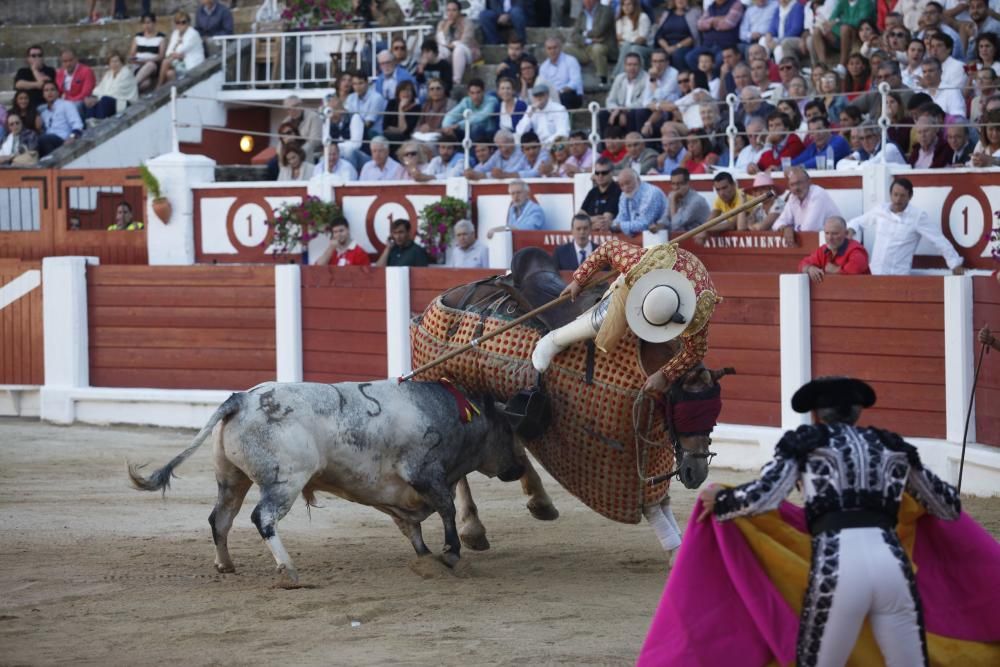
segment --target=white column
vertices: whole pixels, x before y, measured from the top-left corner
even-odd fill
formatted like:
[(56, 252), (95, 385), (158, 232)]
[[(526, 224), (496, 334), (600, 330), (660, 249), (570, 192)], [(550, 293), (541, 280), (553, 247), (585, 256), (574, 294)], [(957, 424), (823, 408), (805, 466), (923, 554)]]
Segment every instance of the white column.
[(469, 181), (463, 177), (450, 177), (445, 181), (446, 189), (446, 195), (452, 197), (456, 198), (471, 204), (471, 190)]
[(586, 197), (593, 185), (593, 183), (590, 171), (573, 174), (574, 198), (574, 212), (579, 211)]
[(335, 182), (340, 180), (325, 172), (322, 174), (312, 178), (307, 182), (307, 195), (316, 197), (325, 202), (334, 202), (334, 188)]
[(88, 263), (97, 265), (97, 257), (45, 257), (42, 264), (44, 385), (40, 392), (40, 416), (44, 420), (62, 423), (72, 423), (75, 416), (70, 391), (89, 386), (89, 352), (86, 268)]
[(303, 357), (301, 291), (301, 267), (295, 263), (275, 266), (275, 308), (276, 330), (276, 381), (281, 382), (301, 382), (303, 378)]
[(862, 173), (863, 211), (867, 212), (876, 208), (882, 203), (890, 200), (890, 191), (892, 176), (889, 165), (870, 160), (863, 164)]
[(796, 390), (812, 379), (811, 360), (811, 350), (810, 287), (808, 275), (802, 274), (787, 274), (780, 276), (780, 357), (781, 379), (781, 424), (783, 429), (789, 430), (801, 425), (810, 423), (810, 415), (796, 413), (791, 406), (791, 399)]
[(403, 375), (411, 370), (411, 356), (409, 330), (410, 316), (410, 292), (409, 267), (386, 267), (386, 323), (387, 363), (388, 377), (395, 378)]
[(669, 242), (669, 233), (665, 228), (657, 232), (642, 231), (642, 247), (647, 248), (663, 244)]
[(146, 213), (146, 225), (149, 265), (191, 265), (195, 262), (193, 185), (201, 183), (214, 182), (215, 161), (205, 156), (176, 153), (169, 153), (149, 160), (146, 165), (159, 181), (163, 196), (167, 197), (172, 206), (172, 218), (166, 223), (158, 219), (152, 210), (151, 197), (147, 200)]
[[(961, 442), (964, 434), (965, 421), (973, 384), (976, 346), (973, 317), (973, 286), (971, 276), (946, 276), (944, 280), (944, 335), (946, 402), (946, 439), (953, 442)], [(968, 435), (968, 442), (975, 442), (975, 406), (973, 405)]]
[(489, 267), (506, 271), (510, 269), (513, 253), (513, 241), (512, 232), (508, 231), (498, 231), (494, 233), (492, 238), (487, 240), (489, 255)]

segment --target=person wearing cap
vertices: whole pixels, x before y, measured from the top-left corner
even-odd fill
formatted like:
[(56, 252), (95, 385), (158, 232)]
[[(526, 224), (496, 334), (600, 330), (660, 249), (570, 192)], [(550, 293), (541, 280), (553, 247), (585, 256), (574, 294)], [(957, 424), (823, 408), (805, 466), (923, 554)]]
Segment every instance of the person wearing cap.
[(789, 192), (779, 194), (780, 190), (775, 184), (769, 172), (758, 172), (754, 177), (752, 184), (745, 192), (746, 198), (755, 198), (772, 191), (778, 195), (764, 202), (746, 213), (746, 229), (755, 230), (770, 230), (784, 209)]
[(531, 104), (526, 112), (522, 116), (516, 127), (516, 133), (519, 138), (527, 132), (532, 131), (536, 134), (543, 145), (549, 144), (553, 138), (561, 136), (566, 137), (570, 135), (570, 124), (569, 115), (565, 107), (558, 102), (550, 99), (548, 85), (540, 83), (531, 88)]
[(702, 492), (700, 522), (711, 516), (720, 521), (767, 512), (776, 508), (800, 482), (805, 498), (805, 518), (812, 537), (812, 563), (802, 609), (797, 648), (797, 665), (844, 665), (853, 649), (866, 616), (869, 620), (876, 640), (887, 665), (925, 665), (928, 661), (921, 604), (913, 570), (895, 529), (903, 493), (908, 493), (933, 516), (954, 521), (961, 513), (959, 492), (922, 465), (917, 449), (894, 433), (873, 427), (856, 427), (861, 411), (875, 404), (875, 392), (867, 383), (848, 377), (822, 377), (805, 384), (792, 397), (792, 408), (799, 413), (812, 413), (816, 422), (786, 433), (777, 444), (773, 459), (762, 468), (760, 478), (730, 489), (711, 483)]

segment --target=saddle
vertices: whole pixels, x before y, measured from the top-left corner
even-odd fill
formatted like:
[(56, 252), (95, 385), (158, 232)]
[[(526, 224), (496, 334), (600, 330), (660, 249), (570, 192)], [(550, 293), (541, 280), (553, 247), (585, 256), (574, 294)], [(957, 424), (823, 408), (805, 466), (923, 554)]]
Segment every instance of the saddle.
[[(509, 279), (516, 298), (527, 304), (529, 310), (539, 307), (557, 298), (567, 284), (560, 275), (555, 259), (541, 248), (531, 247), (520, 250), (512, 257), (511, 274), (502, 279)], [(597, 303), (605, 287), (589, 289), (574, 301), (567, 301), (540, 314), (538, 318), (550, 330), (561, 327), (574, 319)]]

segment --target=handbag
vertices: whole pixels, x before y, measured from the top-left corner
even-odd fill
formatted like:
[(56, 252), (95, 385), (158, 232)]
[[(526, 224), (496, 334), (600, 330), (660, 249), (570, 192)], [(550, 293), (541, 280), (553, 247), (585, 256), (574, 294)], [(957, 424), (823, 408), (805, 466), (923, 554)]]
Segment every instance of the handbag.
[(24, 150), (16, 155), (11, 161), (11, 165), (30, 166), (34, 166), (39, 161), (39, 154), (37, 150)]

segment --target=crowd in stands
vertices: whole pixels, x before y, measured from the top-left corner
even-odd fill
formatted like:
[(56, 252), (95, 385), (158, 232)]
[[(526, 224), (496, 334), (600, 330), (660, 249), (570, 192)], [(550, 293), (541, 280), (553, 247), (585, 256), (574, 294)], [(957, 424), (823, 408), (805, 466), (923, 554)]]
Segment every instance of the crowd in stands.
[[(15, 96), (10, 109), (0, 108), (0, 165), (31, 166), (64, 144), (72, 143), (88, 129), (105, 120), (122, 114), (129, 105), (137, 102), (141, 93), (184, 77), (186, 72), (204, 62), (207, 47), (204, 38), (233, 33), (233, 18), (229, 6), (215, 0), (201, 0), (194, 17), (184, 11), (177, 11), (172, 17), (174, 29), (168, 37), (157, 30), (157, 17), (149, 11), (149, 0), (143, 0), (139, 31), (128, 45), (113, 45), (104, 62), (108, 67), (98, 82), (92, 67), (80, 61), (73, 49), (65, 48), (59, 54), (59, 69), (46, 64), (44, 49), (38, 45), (31, 45), (25, 52), (25, 65), (16, 72), (13, 83)], [(92, 1), (87, 15), (80, 23), (103, 23), (112, 20), (128, 20), (126, 0)], [(107, 14), (102, 17), (98, 9), (107, 4)]]

